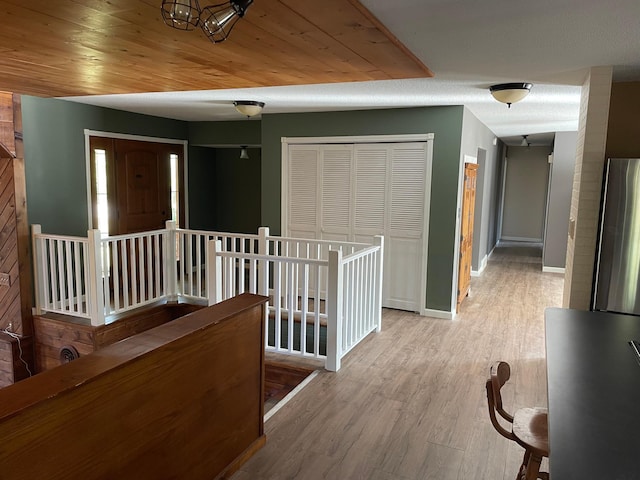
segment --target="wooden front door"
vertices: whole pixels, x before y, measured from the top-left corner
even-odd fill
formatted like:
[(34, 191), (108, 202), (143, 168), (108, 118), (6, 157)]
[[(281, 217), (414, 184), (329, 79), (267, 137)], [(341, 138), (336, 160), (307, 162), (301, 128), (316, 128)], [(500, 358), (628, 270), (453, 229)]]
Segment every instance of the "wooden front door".
[[(169, 144), (101, 137), (90, 137), (91, 161), (91, 173), (93, 216), (93, 226), (98, 229), (98, 195), (106, 195), (108, 199), (108, 235), (117, 235), (164, 228), (166, 220), (172, 219), (172, 201), (179, 220), (184, 219), (183, 177), (183, 146), (178, 144)], [(103, 152), (106, 179), (102, 187), (97, 187), (96, 152)], [(177, 172), (176, 191), (172, 199), (171, 176), (171, 155), (177, 157)]]
[[(183, 146), (179, 145), (100, 137), (90, 137), (91, 156), (93, 225), (110, 236), (164, 229), (166, 220), (171, 220), (175, 212), (178, 220), (184, 218), (181, 198), (183, 178), (180, 174), (182, 170)], [(150, 255), (142, 255), (142, 258), (153, 258), (161, 263), (160, 254), (152, 246), (143, 247), (140, 242), (128, 240), (115, 250), (106, 252), (110, 283), (116, 278), (129, 280), (127, 291), (131, 293), (141, 275), (148, 277), (148, 268), (156, 268), (146, 263), (133, 266), (126, 260), (134, 256), (139, 259), (140, 248), (154, 249)], [(172, 185), (172, 156), (176, 169)], [(143, 291), (137, 291), (138, 298), (144, 298)], [(105, 213), (108, 218), (105, 223)], [(118, 282), (122, 289), (123, 284)]]
[(457, 305), (456, 311), (459, 311), (462, 302), (469, 292), (471, 275), (474, 215), (476, 184), (477, 170), (478, 164), (465, 163), (464, 175), (463, 194), (461, 226), (460, 245), (460, 254)]
[(170, 154), (175, 151), (175, 146), (163, 144), (116, 139), (115, 144), (115, 160), (116, 205), (117, 213), (114, 222), (115, 231), (111, 234), (121, 234), (160, 229), (164, 228), (166, 220), (171, 220), (171, 209)]

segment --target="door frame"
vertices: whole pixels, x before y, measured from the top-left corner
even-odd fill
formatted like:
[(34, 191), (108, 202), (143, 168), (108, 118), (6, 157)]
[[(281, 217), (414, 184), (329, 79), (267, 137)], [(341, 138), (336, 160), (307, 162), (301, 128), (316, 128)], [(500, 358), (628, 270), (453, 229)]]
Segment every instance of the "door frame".
[(167, 144), (183, 145), (183, 172), (184, 184), (180, 186), (183, 188), (184, 206), (184, 227), (188, 229), (189, 225), (188, 190), (188, 141), (186, 140), (155, 137), (100, 131), (84, 129), (85, 145), (86, 178), (87, 196), (87, 204), (88, 226), (89, 230), (93, 229), (92, 194), (91, 158), (90, 143), (90, 137), (97, 137), (128, 140)]
[(304, 144), (347, 144), (370, 143), (400, 143), (427, 142), (427, 158), (430, 162), (426, 169), (424, 204), (424, 219), (422, 237), (422, 249), (424, 253), (420, 267), (421, 275), (421, 284), (419, 288), (422, 293), (419, 298), (419, 313), (424, 316), (438, 316), (442, 318), (450, 318), (443, 312), (426, 308), (427, 278), (428, 243), (432, 176), (433, 160), (432, 150), (434, 137), (433, 133), (424, 134), (339, 136), (305, 137), (281, 137), (281, 232), (283, 236), (288, 234), (288, 194), (289, 180), (288, 176), (289, 166), (289, 145)]
[(462, 215), (463, 190), (465, 169), (465, 163), (477, 164), (477, 154), (474, 156), (463, 154), (459, 163), (457, 203), (456, 208), (456, 220), (454, 248), (454, 256), (451, 292), (451, 319), (455, 319), (457, 312), (457, 294), (459, 277), (460, 261), (460, 242)]

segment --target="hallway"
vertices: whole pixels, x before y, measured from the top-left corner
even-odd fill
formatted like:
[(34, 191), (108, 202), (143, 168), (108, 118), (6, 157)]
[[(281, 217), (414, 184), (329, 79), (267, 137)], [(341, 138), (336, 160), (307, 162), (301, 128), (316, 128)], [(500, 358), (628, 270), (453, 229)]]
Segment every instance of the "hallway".
[(482, 480), (513, 479), (521, 459), (522, 449), (497, 434), (488, 418), (484, 385), (490, 364), (497, 359), (508, 361), (512, 367), (512, 379), (504, 389), (505, 408), (512, 411), (521, 406), (546, 405), (546, 385), (544, 331), (544, 308), (561, 305), (563, 276), (541, 272), (541, 249), (526, 247), (502, 247), (495, 250), (482, 276), (472, 279), (471, 292), (454, 321), (430, 318), (395, 310), (384, 310), (382, 333), (371, 335), (344, 359), (342, 369), (337, 373), (322, 372), (305, 388), (264, 425), (268, 443), (233, 476), (233, 480), (302, 479), (385, 479)]

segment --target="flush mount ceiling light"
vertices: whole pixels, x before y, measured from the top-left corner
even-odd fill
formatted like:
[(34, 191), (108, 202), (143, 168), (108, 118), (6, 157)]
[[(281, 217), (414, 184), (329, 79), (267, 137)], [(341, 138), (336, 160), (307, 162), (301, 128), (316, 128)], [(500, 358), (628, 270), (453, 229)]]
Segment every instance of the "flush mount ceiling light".
[(527, 96), (532, 86), (532, 83), (507, 83), (503, 84), (492, 85), (489, 89), (493, 97), (498, 101), (507, 104), (510, 109), (511, 103), (515, 103), (521, 100)]
[(234, 101), (233, 103), (237, 111), (242, 114), (250, 117), (260, 114), (265, 104), (264, 102), (254, 101), (250, 101), (242, 100), (240, 101)]
[(161, 11), (165, 24), (176, 29), (190, 31), (199, 26), (210, 41), (217, 43), (226, 40), (238, 20), (244, 16), (247, 9), (253, 2), (253, 0), (232, 0), (222, 3), (201, 8), (197, 0), (162, 0)]

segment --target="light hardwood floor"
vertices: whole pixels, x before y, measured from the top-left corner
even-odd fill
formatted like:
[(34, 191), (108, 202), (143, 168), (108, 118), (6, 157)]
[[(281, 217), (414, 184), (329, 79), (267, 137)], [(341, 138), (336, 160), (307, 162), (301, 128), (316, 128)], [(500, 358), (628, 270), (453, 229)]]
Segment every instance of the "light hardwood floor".
[(488, 417), (485, 384), (490, 364), (499, 359), (508, 361), (512, 367), (512, 379), (504, 389), (505, 407), (509, 410), (524, 406), (546, 406), (546, 385), (543, 309), (550, 306), (561, 306), (563, 275), (541, 273), (541, 250), (533, 248), (496, 248), (482, 277), (472, 279), (471, 291), (455, 320), (434, 319), (396, 310), (384, 310), (383, 332), (371, 335), (345, 358), (339, 373), (323, 372), (266, 423), (267, 444), (233, 476), (233, 480), (300, 479), (376, 479), (491, 480), (514, 479), (523, 450), (494, 431)]

